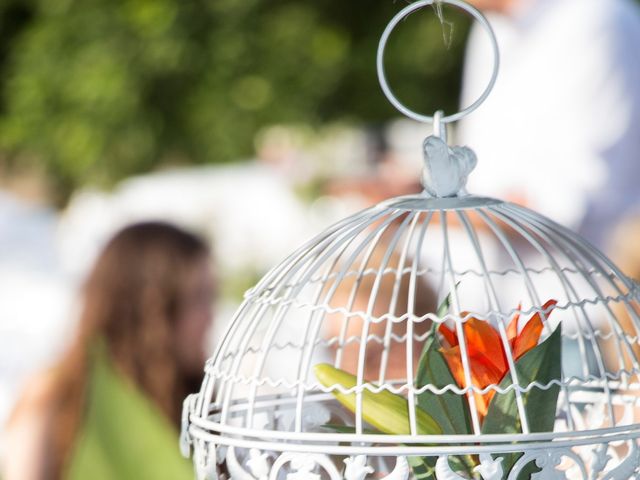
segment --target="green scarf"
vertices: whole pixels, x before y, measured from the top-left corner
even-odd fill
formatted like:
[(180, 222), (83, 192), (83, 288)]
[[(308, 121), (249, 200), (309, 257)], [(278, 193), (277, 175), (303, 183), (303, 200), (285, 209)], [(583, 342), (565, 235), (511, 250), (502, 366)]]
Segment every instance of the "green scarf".
[(87, 416), (82, 426), (65, 478), (69, 480), (157, 480), (161, 479), (176, 480), (193, 480), (194, 472), (190, 462), (180, 456), (178, 444), (178, 434), (165, 416), (134, 386), (114, 370), (104, 354), (97, 353), (94, 357), (89, 388)]

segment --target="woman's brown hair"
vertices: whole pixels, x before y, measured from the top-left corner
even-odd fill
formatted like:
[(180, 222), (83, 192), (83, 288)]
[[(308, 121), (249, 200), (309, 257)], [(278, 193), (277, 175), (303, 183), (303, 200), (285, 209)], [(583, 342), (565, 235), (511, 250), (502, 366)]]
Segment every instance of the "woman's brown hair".
[(192, 374), (181, 370), (174, 340), (177, 320), (186, 300), (184, 290), (187, 277), (195, 266), (207, 258), (208, 252), (206, 244), (199, 238), (176, 227), (160, 222), (134, 224), (117, 233), (106, 246), (96, 262), (85, 285), (83, 306), (76, 338), (54, 373), (51, 419), (55, 428), (51, 429), (53, 478), (60, 479), (70, 457), (84, 416), (90, 370), (90, 351), (99, 339), (106, 348), (107, 354), (115, 368), (129, 379), (157, 405), (161, 411), (177, 425), (180, 413), (182, 398), (195, 387)]

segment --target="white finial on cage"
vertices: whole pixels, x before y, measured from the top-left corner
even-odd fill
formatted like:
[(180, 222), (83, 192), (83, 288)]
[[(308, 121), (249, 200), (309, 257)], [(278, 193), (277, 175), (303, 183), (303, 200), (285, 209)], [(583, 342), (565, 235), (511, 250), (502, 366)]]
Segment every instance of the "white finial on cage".
[(424, 160), (425, 164), (422, 182), (426, 192), (435, 197), (450, 197), (463, 194), (469, 173), (475, 168), (477, 161), (475, 153), (467, 147), (447, 147), (447, 124), (465, 117), (479, 107), (490, 94), (496, 82), (499, 69), (499, 51), (496, 38), (492, 28), (483, 15), (464, 1), (457, 0), (437, 1), (438, 7), (441, 8), (442, 3), (449, 3), (469, 12), (485, 29), (489, 34), (494, 58), (493, 71), (489, 83), (481, 95), (474, 103), (460, 111), (446, 117), (440, 109), (434, 116), (422, 115), (410, 109), (400, 102), (392, 91), (387, 81), (384, 66), (384, 51), (391, 33), (399, 22), (415, 11), (429, 5), (434, 5), (434, 0), (422, 0), (410, 4), (392, 19), (381, 36), (377, 56), (377, 72), (380, 85), (386, 97), (397, 110), (413, 120), (434, 125), (434, 135), (427, 138), (423, 145)]
[(458, 195), (464, 192), (468, 176), (477, 164), (477, 158), (474, 152), (466, 147), (448, 147), (446, 141), (436, 136), (430, 136), (423, 142), (424, 165), (422, 181), (423, 186), (428, 193), (435, 197), (449, 197)]

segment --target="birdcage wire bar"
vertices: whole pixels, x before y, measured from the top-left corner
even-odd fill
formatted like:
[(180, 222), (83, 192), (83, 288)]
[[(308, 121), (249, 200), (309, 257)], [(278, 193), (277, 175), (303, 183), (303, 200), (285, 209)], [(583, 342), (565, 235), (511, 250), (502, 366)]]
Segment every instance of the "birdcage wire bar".
[[(431, 154), (425, 141), (424, 193), (393, 198), (348, 217), (323, 231), (268, 272), (245, 296), (212, 357), (207, 361), (201, 391), (185, 399), (182, 422), (181, 447), (184, 455), (193, 454), (198, 479), (218, 479), (222, 469), (229, 478), (247, 480), (321, 480), (321, 472), (332, 480), (361, 480), (374, 471), (385, 480), (407, 480), (410, 475), (409, 460), (415, 455), (433, 460), (436, 480), (465, 480), (449, 466), (452, 456), (478, 455), (479, 461), (472, 474), (485, 480), (522, 480), (522, 473), (536, 479), (622, 480), (640, 477), (640, 425), (635, 421), (640, 415), (640, 287), (620, 271), (603, 253), (569, 230), (527, 208), (496, 199), (468, 195), (463, 185), (470, 170), (456, 170), (452, 184), (433, 181), (439, 172), (447, 182), (451, 177), (451, 154), (460, 155), (458, 166), (474, 169), (476, 158), (470, 150), (446, 145), (446, 123), (469, 113), (487, 97), (497, 77), (498, 45), (490, 25), (477, 10), (461, 0), (417, 0), (395, 15), (383, 34), (377, 56), (378, 75), (383, 92), (398, 110), (419, 121), (434, 122), (436, 158), (447, 162), (429, 164)], [(488, 87), (471, 107), (450, 116), (417, 114), (398, 102), (384, 76), (384, 48), (392, 30), (408, 14), (435, 3), (447, 3), (467, 11), (488, 31), (494, 55), (494, 69)], [(521, 379), (506, 325), (516, 317), (534, 317), (540, 316), (543, 341), (561, 328), (562, 353), (560, 377), (544, 382)], [(440, 386), (415, 384), (416, 357), (439, 325), (451, 325), (459, 350), (464, 382)], [(493, 383), (483, 387), (474, 384), (465, 324), (473, 319), (496, 327), (511, 383), (505, 387)], [(468, 405), (472, 430), (464, 434), (423, 435), (417, 425), (417, 397), (423, 394), (461, 396)], [(369, 431), (362, 412), (365, 392), (391, 392), (406, 397), (409, 434), (390, 435)], [(516, 430), (498, 434), (483, 432), (475, 394), (513, 395), (518, 417)], [(537, 419), (529, 417), (524, 396), (532, 391), (558, 388), (555, 423), (549, 431), (538, 431)], [(321, 361), (355, 374), (355, 386), (324, 386), (315, 379), (311, 368)], [(353, 414), (335, 400), (334, 393), (356, 394)], [(510, 470), (503, 475), (498, 454), (517, 453)], [(435, 315), (436, 305), (448, 296), (451, 308), (443, 315)], [(342, 432), (326, 428), (330, 419), (348, 428)]]
[[(565, 228), (523, 207), (491, 199), (468, 197), (461, 202), (430, 198), (421, 194), (388, 201), (348, 217), (310, 241), (269, 272), (255, 287), (248, 291), (213, 357), (207, 363), (201, 392), (192, 398), (187, 409), (187, 436), (192, 447), (203, 450), (219, 446), (275, 452), (383, 457), (419, 455), (432, 456), (564, 449), (565, 460), (588, 446), (628, 441), (640, 436), (640, 427), (633, 421), (638, 410), (640, 364), (637, 358), (640, 318), (639, 287), (619, 271), (603, 254)], [(514, 382), (505, 389), (493, 384), (481, 389), (471, 382), (468, 356), (461, 347), (466, 386), (417, 386), (413, 383), (415, 353), (432, 332), (424, 328), (427, 324), (447, 322), (454, 325), (461, 345), (466, 341), (463, 326), (471, 317), (497, 324)], [(437, 396), (449, 392), (466, 397), (474, 413), (472, 392), (483, 394), (493, 390), (499, 395), (515, 392), (522, 427), (520, 433), (483, 435), (476, 415), (470, 435), (418, 435), (415, 413), (415, 397), (427, 391)], [(527, 316), (540, 313), (546, 336), (562, 322), (572, 326), (562, 333), (564, 341), (575, 344), (578, 369), (563, 368), (562, 377), (547, 384), (520, 384), (506, 333), (506, 323), (516, 314)], [(360, 405), (356, 404), (355, 414), (340, 411), (341, 420), (354, 427), (353, 433), (337, 433), (308, 428), (307, 419), (319, 407), (339, 411), (331, 392), (355, 393), (359, 403), (365, 389), (375, 392), (386, 390), (406, 396), (409, 403), (410, 435), (381, 435), (367, 431)], [(561, 387), (554, 432), (532, 432), (522, 395), (534, 388), (547, 389)], [(349, 365), (358, 379), (354, 388), (322, 387), (309, 372), (321, 350), (337, 368)], [(443, 317), (417, 309), (427, 283), (438, 299), (451, 293), (451, 311)], [(558, 300), (553, 316), (541, 306), (551, 286)], [(585, 420), (587, 408), (601, 408), (601, 422), (595, 427)], [(390, 373), (390, 362), (402, 358), (404, 376), (398, 379)], [(465, 287), (468, 283), (478, 298), (473, 308), (466, 308)], [(376, 372), (369, 372), (366, 362), (377, 356)], [(272, 367), (272, 358), (288, 360), (278, 369)], [(325, 335), (329, 323), (337, 323), (330, 336)], [(623, 328), (621, 314), (629, 317)], [(505, 294), (505, 284), (515, 293)]]

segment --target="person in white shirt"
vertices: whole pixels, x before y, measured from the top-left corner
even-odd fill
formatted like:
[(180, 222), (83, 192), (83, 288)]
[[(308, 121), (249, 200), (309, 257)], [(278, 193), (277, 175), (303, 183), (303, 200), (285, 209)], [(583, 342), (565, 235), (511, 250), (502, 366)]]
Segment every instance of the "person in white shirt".
[[(501, 69), (494, 91), (483, 106), (460, 123), (457, 143), (469, 145), (479, 156), (478, 168), (469, 178), (469, 191), (513, 200), (532, 208), (567, 226), (576, 229), (597, 246), (603, 247), (619, 219), (640, 207), (640, 7), (632, 0), (468, 0), (486, 13), (495, 31), (501, 51)], [(491, 55), (489, 42), (484, 31), (476, 26), (471, 34), (466, 59), (462, 101), (465, 106), (474, 101), (485, 86), (491, 72)]]

